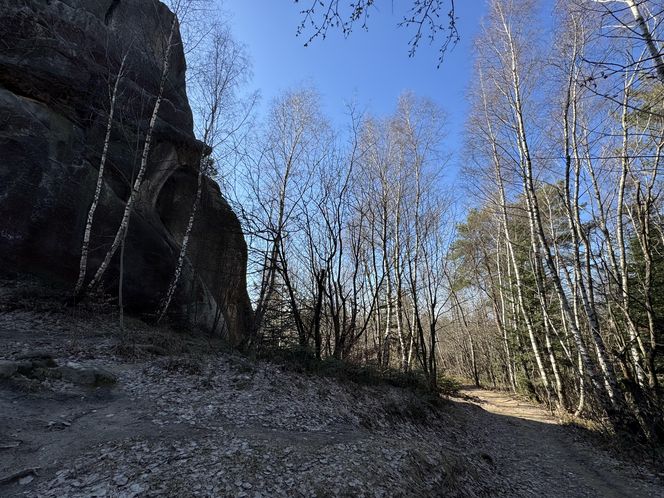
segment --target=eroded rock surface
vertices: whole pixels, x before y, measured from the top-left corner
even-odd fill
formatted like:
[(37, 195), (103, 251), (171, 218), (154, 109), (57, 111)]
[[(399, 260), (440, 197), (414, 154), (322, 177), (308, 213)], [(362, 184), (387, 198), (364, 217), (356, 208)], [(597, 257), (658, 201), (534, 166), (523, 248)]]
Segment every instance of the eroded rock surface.
[[(137, 169), (143, 139), (159, 83), (160, 63), (172, 14), (161, 2), (150, 0), (0, 0), (0, 247), (0, 271), (6, 273), (31, 273), (69, 289), (74, 285), (87, 212), (93, 195), (109, 107), (109, 88), (126, 53), (128, 72), (121, 85), (100, 206), (96, 215), (89, 266), (92, 272), (98, 267), (119, 224), (132, 177)], [(131, 312), (153, 314), (167, 290), (192, 202), (201, 144), (195, 139), (185, 84), (185, 58), (179, 43), (172, 54), (171, 69), (156, 129), (147, 173), (127, 237), (124, 293)], [(190, 244), (191, 261), (185, 269), (172, 314), (209, 329), (225, 330), (232, 342), (240, 342), (247, 329), (251, 310), (245, 287), (246, 247), (238, 220), (212, 180), (207, 180), (198, 219)], [(117, 255), (104, 283), (110, 289), (117, 289), (118, 263)]]

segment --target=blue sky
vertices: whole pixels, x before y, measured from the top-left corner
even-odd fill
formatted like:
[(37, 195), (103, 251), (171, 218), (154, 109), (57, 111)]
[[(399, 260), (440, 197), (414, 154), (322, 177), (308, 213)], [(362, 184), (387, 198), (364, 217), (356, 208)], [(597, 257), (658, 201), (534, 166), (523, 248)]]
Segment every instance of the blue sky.
[(224, 0), (223, 5), (230, 18), (233, 32), (238, 40), (246, 45), (253, 64), (253, 87), (260, 90), (262, 97), (260, 112), (264, 112), (272, 98), (284, 90), (303, 85), (311, 85), (321, 93), (324, 112), (335, 125), (343, 126), (345, 122), (344, 103), (354, 99), (358, 106), (376, 115), (386, 115), (393, 111), (398, 97), (405, 90), (434, 99), (448, 114), (448, 147), (451, 152), (459, 152), (462, 145), (464, 123), (467, 112), (466, 90), (472, 71), (472, 44), (485, 8), (485, 0), (465, 0), (456, 2), (461, 41), (446, 57), (442, 65), (437, 69), (438, 45), (431, 45), (424, 38), (414, 58), (408, 56), (408, 42), (413, 32), (397, 26), (408, 0), (380, 0), (370, 19), (369, 30), (365, 31), (358, 25), (350, 37), (344, 38), (340, 31), (332, 30), (325, 40), (317, 39), (307, 47), (303, 47), (306, 37), (296, 37), (302, 4), (296, 4), (291, 0)]

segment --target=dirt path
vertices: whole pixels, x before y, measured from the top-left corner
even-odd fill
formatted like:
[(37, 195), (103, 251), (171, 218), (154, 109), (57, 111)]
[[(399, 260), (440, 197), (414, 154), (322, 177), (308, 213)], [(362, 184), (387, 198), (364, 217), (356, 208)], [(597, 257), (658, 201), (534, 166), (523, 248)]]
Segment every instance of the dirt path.
[(485, 410), (494, 414), (507, 416), (547, 424), (553, 424), (558, 425), (558, 421), (549, 413), (538, 406), (503, 391), (495, 391), (473, 388), (466, 388), (462, 392), (471, 399), (477, 399), (476, 404), (480, 406)]
[[(40, 351), (39, 360), (29, 360), (29, 368), (0, 377), (0, 497), (78, 498), (99, 497), (308, 497), (312, 496), (417, 497), (569, 497), (664, 496), (664, 488), (642, 470), (618, 461), (589, 444), (587, 433), (560, 425), (544, 411), (500, 393), (475, 390), (465, 392), (468, 398), (431, 405), (409, 390), (381, 385), (356, 385), (291, 371), (274, 364), (252, 361), (232, 353), (212, 352), (207, 340), (153, 329), (139, 322), (128, 322), (128, 332), (118, 331), (115, 318), (98, 313), (76, 314), (55, 310), (36, 311), (23, 309), (2, 311), (2, 287), (0, 283), (0, 361), (14, 362)], [(52, 375), (54, 369), (72, 364), (98, 367), (115, 375), (115, 384), (95, 387)], [(134, 341), (131, 349), (123, 342), (129, 336)], [(51, 362), (38, 367), (47, 355)]]
[(501, 474), (508, 475), (515, 488), (515, 493), (521, 496), (610, 497), (645, 497), (664, 496), (664, 490), (648, 472), (629, 463), (620, 462), (603, 450), (591, 445), (589, 438), (581, 429), (563, 426), (548, 412), (539, 407), (503, 392), (471, 388), (463, 391), (466, 398), (465, 402), (482, 408), (473, 418), (484, 449)]

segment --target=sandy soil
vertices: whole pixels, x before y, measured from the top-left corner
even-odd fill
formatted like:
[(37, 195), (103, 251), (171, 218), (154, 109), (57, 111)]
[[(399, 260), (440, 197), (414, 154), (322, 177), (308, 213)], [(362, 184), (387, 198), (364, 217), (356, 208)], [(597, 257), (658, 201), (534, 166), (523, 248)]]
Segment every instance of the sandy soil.
[(485, 448), (500, 469), (500, 473), (509, 476), (510, 481), (518, 490), (519, 496), (646, 497), (664, 496), (664, 487), (657, 483), (657, 476), (632, 463), (618, 460), (593, 444), (583, 429), (565, 426), (544, 409), (508, 393), (467, 387), (462, 393), (465, 397), (465, 402), (481, 408), (474, 416), (473, 424), (479, 437), (478, 444)]

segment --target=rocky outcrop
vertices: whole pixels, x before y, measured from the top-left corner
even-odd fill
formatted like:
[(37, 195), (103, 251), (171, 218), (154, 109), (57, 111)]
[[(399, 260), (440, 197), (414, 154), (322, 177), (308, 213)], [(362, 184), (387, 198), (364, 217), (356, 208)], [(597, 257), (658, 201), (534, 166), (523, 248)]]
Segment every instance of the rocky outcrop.
[[(70, 289), (75, 282), (86, 215), (93, 195), (109, 107), (109, 88), (126, 53), (128, 72), (123, 80), (110, 147), (101, 201), (96, 215), (89, 266), (91, 273), (99, 265), (119, 224), (131, 180), (137, 168), (145, 132), (159, 83), (160, 63), (173, 13), (156, 0), (0, 0), (0, 223), (0, 271), (33, 274)], [(167, 290), (195, 192), (198, 159), (203, 145), (194, 138), (192, 115), (186, 95), (184, 54), (179, 44), (172, 54), (171, 69), (154, 136), (147, 174), (130, 224), (124, 259), (124, 293), (129, 312), (153, 314)], [(251, 313), (245, 282), (247, 252), (239, 222), (212, 179), (206, 179), (203, 199), (190, 244), (189, 256), (171, 314), (212, 331), (227, 333), (232, 342), (239, 342), (248, 330)], [(117, 255), (103, 283), (112, 295), (117, 294), (119, 259)]]

